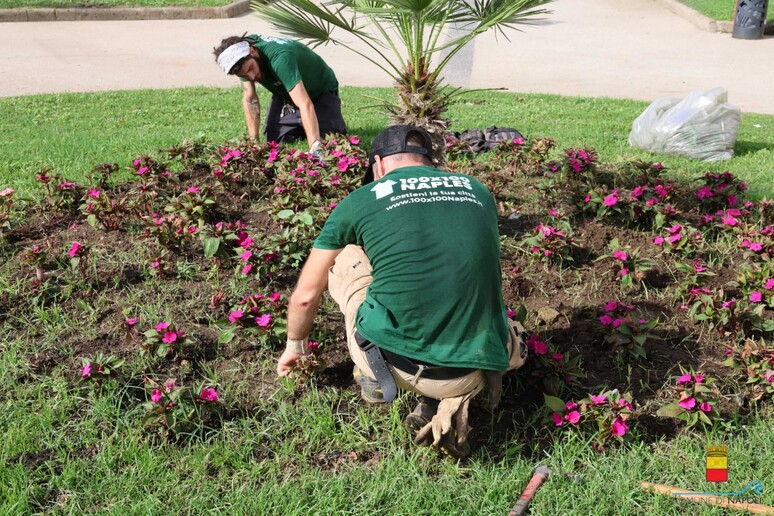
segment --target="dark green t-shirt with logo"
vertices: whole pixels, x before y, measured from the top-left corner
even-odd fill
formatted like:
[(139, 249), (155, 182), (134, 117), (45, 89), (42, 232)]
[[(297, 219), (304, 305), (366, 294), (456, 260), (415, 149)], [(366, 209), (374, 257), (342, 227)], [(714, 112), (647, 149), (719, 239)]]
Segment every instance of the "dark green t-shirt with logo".
[(323, 93), (338, 90), (338, 83), (334, 73), (323, 59), (306, 46), (299, 42), (287, 39), (257, 35), (246, 36), (265, 58), (268, 65), (267, 76), (258, 82), (273, 94), (285, 100), (291, 100), (288, 93), (302, 80), (309, 97), (313, 100)]
[(373, 281), (359, 310), (356, 325), (360, 334), (377, 345), (398, 354), (435, 365), (505, 371), (508, 366), (507, 342), (508, 338), (507, 318), (502, 297), (497, 214), (492, 195), (478, 180), (462, 174), (452, 174), (427, 166), (412, 166), (395, 169), (386, 176), (351, 193), (337, 205), (314, 244), (316, 248), (332, 250), (351, 244), (362, 246), (373, 267)]

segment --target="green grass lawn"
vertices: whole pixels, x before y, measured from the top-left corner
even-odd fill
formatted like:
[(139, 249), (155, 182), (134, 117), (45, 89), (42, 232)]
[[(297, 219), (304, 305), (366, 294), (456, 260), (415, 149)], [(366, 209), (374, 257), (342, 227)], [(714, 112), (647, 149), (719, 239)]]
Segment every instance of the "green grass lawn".
[[(735, 10), (737, 4), (736, 0), (680, 0), (681, 2), (712, 19), (718, 20), (733, 21)], [(769, 6), (767, 14), (767, 20), (774, 20), (774, 10)]]
[[(246, 134), (239, 89), (189, 88), (174, 90), (149, 90), (80, 94), (60, 94), (0, 99), (0, 112), (4, 121), (0, 125), (0, 186), (11, 186), (25, 192), (33, 190), (35, 173), (43, 167), (49, 167), (69, 178), (77, 179), (97, 163), (113, 161), (125, 167), (138, 155), (173, 146), (186, 139), (203, 137), (211, 141), (240, 138)], [(451, 108), (452, 129), (484, 128), (488, 126), (515, 127), (528, 137), (546, 136), (556, 139), (558, 148), (588, 146), (596, 148), (602, 161), (621, 161), (640, 158), (660, 162), (681, 177), (693, 178), (707, 171), (732, 171), (751, 185), (751, 195), (760, 197), (774, 190), (774, 180), (771, 171), (774, 160), (774, 116), (744, 113), (733, 159), (723, 162), (707, 163), (680, 157), (653, 154), (630, 147), (627, 141), (632, 122), (648, 105), (640, 101), (478, 91)], [(342, 95), (345, 116), (351, 133), (359, 135), (368, 143), (386, 125), (387, 119), (367, 96), (388, 98), (393, 92), (389, 89), (343, 88)], [(264, 108), (268, 105), (268, 96), (261, 97)]]
[(215, 7), (231, 4), (231, 0), (83, 0), (79, 1), (75, 0), (0, 0), (0, 9), (27, 8), (64, 8), (87, 7), (99, 8), (110, 7)]

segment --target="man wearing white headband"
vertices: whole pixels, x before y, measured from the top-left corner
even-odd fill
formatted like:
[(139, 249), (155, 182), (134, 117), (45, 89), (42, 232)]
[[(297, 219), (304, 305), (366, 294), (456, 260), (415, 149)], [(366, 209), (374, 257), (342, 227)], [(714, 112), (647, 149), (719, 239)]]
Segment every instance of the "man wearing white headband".
[(305, 136), (311, 153), (319, 149), (321, 137), (331, 133), (346, 133), (347, 129), (341, 113), (341, 105), (338, 95), (338, 82), (333, 71), (317, 54), (301, 43), (286, 39), (254, 35), (226, 37), (214, 51), (217, 64), (225, 73), (239, 76), (243, 87), (243, 107), (250, 137), (259, 140), (260, 106), (255, 87), (256, 81), (272, 93), (272, 98), (264, 126), (264, 133), (267, 141), (290, 142)]

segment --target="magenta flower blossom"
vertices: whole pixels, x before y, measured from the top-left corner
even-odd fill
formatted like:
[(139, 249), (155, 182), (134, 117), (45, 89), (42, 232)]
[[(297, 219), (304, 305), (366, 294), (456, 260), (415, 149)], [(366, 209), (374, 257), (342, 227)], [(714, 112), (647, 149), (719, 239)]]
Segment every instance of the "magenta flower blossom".
[(88, 197), (93, 198), (98, 198), (100, 194), (100, 190), (96, 189), (92, 189), (87, 193)]
[(762, 293), (759, 291), (755, 291), (750, 294), (749, 300), (754, 303), (758, 303), (762, 301)]
[(763, 247), (762, 243), (758, 242), (751, 242), (749, 247), (751, 251), (758, 252), (760, 252), (763, 248)]
[(556, 361), (560, 361), (563, 360), (564, 356), (563, 354), (559, 353), (555, 353), (551, 355), (551, 358)]
[(242, 268), (241, 273), (243, 275), (248, 275), (251, 271), (253, 267), (251, 264), (247, 264)]
[(163, 342), (168, 344), (173, 343), (177, 340), (178, 336), (177, 332), (171, 331), (173, 332), (165, 332), (162, 339)]
[(704, 378), (705, 377), (701, 374), (697, 374), (694, 378), (695, 383), (699, 384), (703, 382)]
[(560, 426), (563, 424), (563, 420), (561, 415), (559, 413), (555, 412), (551, 416), (553, 421), (556, 426)]
[(613, 257), (618, 260), (622, 261), (626, 261), (628, 258), (628, 256), (626, 252), (619, 250), (615, 250), (613, 253)]
[(731, 299), (722, 303), (722, 307), (725, 308), (733, 307), (736, 305), (736, 301), (735, 299)]
[(169, 328), (169, 323), (165, 322), (161, 322), (156, 325), (155, 329), (157, 332), (161, 332)]
[(614, 435), (621, 436), (625, 435), (628, 429), (628, 427), (625, 422), (621, 417), (617, 417), (611, 426), (611, 430)]
[(199, 398), (205, 401), (214, 402), (218, 401), (219, 396), (217, 391), (212, 388), (205, 388), (200, 392)]
[(528, 349), (537, 355), (544, 355), (547, 353), (548, 349), (547, 345), (544, 341), (540, 340), (537, 334), (532, 334), (528, 340), (527, 345)]
[(192, 194), (197, 194), (201, 192), (199, 187), (195, 186), (190, 186), (186, 191), (187, 193)]
[(271, 315), (269, 314), (263, 314), (255, 318), (255, 324), (261, 327), (266, 327), (270, 325), (273, 319)]
[(678, 233), (682, 230), (682, 226), (678, 224), (674, 224), (672, 227), (668, 228), (667, 227), (667, 231), (671, 234), (675, 234)]
[(585, 203), (589, 203), (591, 199), (591, 195), (590, 193), (585, 197), (584, 202)]
[(73, 242), (72, 246), (71, 247), (68, 252), (69, 255), (73, 258), (80, 255), (83, 245), (78, 242)]
[(314, 352), (318, 350), (319, 348), (319, 342), (314, 341), (310, 341), (307, 343), (307, 347), (310, 352)]
[(678, 402), (678, 405), (683, 408), (687, 410), (691, 410), (692, 409), (696, 406), (696, 402), (695, 398), (691, 397), (689, 397), (685, 399)]
[(702, 402), (699, 407), (701, 411), (705, 412), (709, 412), (712, 410), (712, 406), (710, 403), (706, 402)]
[(253, 254), (251, 251), (244, 251), (240, 256), (240, 258), (241, 260), (246, 262), (249, 261)]
[(677, 385), (681, 385), (686, 383), (692, 381), (693, 377), (690, 373), (685, 373), (677, 379)]
[(601, 324), (605, 326), (608, 326), (612, 325), (613, 321), (612, 317), (610, 315), (606, 314), (599, 318)]
[(169, 381), (165, 382), (164, 387), (169, 391), (170, 391), (176, 388), (174, 381), (175, 380), (167, 380)]
[(618, 328), (627, 320), (624, 318), (616, 318), (617, 319), (613, 320), (612, 325), (614, 328)]
[(736, 206), (738, 203), (737, 197), (734, 195), (730, 195), (727, 197), (727, 201), (729, 205), (730, 206)]
[(580, 414), (578, 411), (574, 410), (565, 416), (566, 420), (570, 423), (574, 425), (578, 423), (580, 420)]
[(703, 186), (698, 190), (696, 195), (699, 200), (703, 200), (702, 199), (714, 197), (715, 195), (709, 187), (705, 185), (706, 186)]
[(774, 277), (770, 278), (769, 278), (765, 284), (765, 288), (766, 290), (770, 290), (774, 289)]
[(627, 268), (623, 267), (620, 271), (620, 275), (623, 276), (625, 276), (629, 274), (629, 270)]
[(656, 245), (661, 245), (664, 243), (664, 239), (662, 236), (658, 236), (654, 238), (653, 243)]
[(506, 312), (506, 314), (508, 318), (512, 318), (516, 316), (516, 312), (512, 310), (508, 309)]
[(281, 293), (277, 292), (276, 292), (269, 295), (269, 299), (274, 302), (278, 302), (281, 298)]
[(244, 248), (244, 249), (248, 249), (254, 246), (254, 241), (251, 237), (247, 237), (240, 242), (240, 246)]
[(229, 320), (232, 324), (242, 318), (244, 314), (242, 310), (235, 310), (229, 314)]
[(611, 312), (617, 309), (619, 304), (618, 302), (613, 300), (614, 301), (609, 301), (603, 308), (605, 312)]
[(615, 206), (618, 202), (618, 198), (617, 193), (612, 193), (608, 195), (603, 199), (603, 204), (606, 206), (610, 207)]
[(142, 167), (138, 169), (137, 172), (138, 175), (142, 175), (149, 171), (148, 167)]
[(91, 362), (87, 362), (82, 368), (81, 371), (81, 376), (82, 378), (86, 378), (91, 376), (91, 370), (92, 366)]
[(151, 400), (152, 402), (157, 404), (161, 401), (162, 397), (162, 392), (158, 389), (153, 389), (151, 396)]
[(575, 402), (571, 400), (566, 403), (565, 408), (566, 411), (570, 411), (574, 410), (578, 408), (578, 404)]
[(668, 237), (667, 239), (670, 243), (674, 243), (681, 240), (682, 238), (681, 234), (679, 233), (675, 233)]
[(593, 405), (598, 405), (603, 404), (607, 401), (606, 397), (607, 396), (603, 394), (601, 395), (591, 395), (590, 398), (592, 402)]
[(125, 320), (125, 324), (130, 327), (136, 325), (140, 320), (139, 316), (134, 318), (129, 318)]
[(351, 136), (349, 139), (350, 143), (353, 145), (358, 145), (360, 144), (360, 140), (359, 138), (355, 136)]
[(736, 218), (731, 215), (727, 214), (725, 214), (722, 218), (722, 222), (724, 225), (735, 226), (737, 225), (738, 221)]

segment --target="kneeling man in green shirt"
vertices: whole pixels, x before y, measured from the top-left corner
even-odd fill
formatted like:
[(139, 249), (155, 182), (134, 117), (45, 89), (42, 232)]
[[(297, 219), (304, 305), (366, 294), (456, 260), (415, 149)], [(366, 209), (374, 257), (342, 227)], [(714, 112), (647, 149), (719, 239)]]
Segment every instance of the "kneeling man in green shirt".
[(256, 81), (272, 93), (272, 100), (267, 114), (264, 130), (267, 141), (290, 142), (305, 136), (311, 152), (315, 152), (320, 144), (320, 138), (330, 133), (347, 133), (347, 128), (341, 113), (341, 103), (338, 96), (338, 83), (334, 73), (321, 57), (301, 43), (287, 39), (257, 35), (226, 37), (214, 51), (216, 62), (225, 73), (240, 77), (243, 89), (243, 106), (249, 134), (252, 139), (258, 140), (260, 123), (260, 105), (255, 89)]
[(416, 433), (416, 443), (428, 444), (456, 457), (468, 455), (468, 408), (470, 400), (489, 384), (490, 402), (498, 403), (503, 372), (522, 366), (527, 354), (518, 324), (509, 322), (502, 297), (497, 212), (492, 195), (479, 181), (467, 175), (448, 173), (433, 167), (431, 137), (423, 130), (414, 126), (400, 125), (387, 128), (374, 139), (362, 187), (341, 200), (326, 222), (302, 270), (288, 307), (288, 345), (278, 362), (278, 375), (286, 376), (305, 352), (311, 327), (326, 286), (344, 314), (349, 352), (354, 364), (354, 374), (364, 400), (371, 402), (391, 402), (399, 388), (419, 393), (421, 401), (405, 420)]

